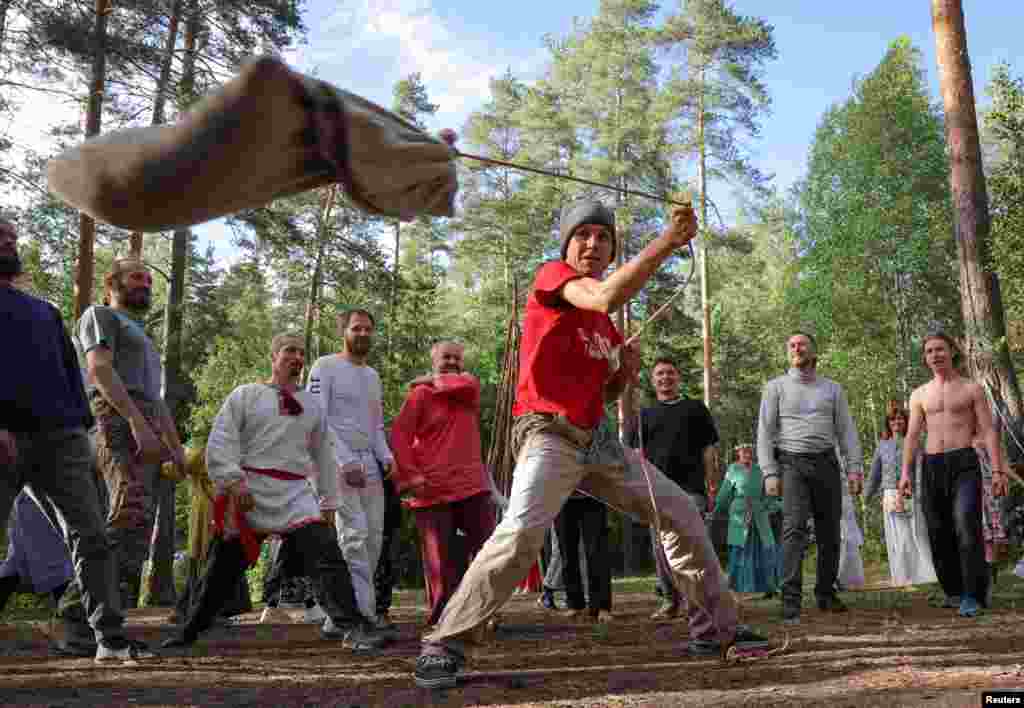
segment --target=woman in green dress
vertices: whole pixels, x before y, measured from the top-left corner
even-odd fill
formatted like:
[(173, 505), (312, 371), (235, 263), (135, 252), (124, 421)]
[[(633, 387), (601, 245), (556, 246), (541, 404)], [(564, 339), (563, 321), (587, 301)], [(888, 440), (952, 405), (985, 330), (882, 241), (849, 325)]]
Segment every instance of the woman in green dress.
[(715, 501), (715, 515), (727, 513), (729, 521), (727, 542), (730, 548), (728, 570), (731, 588), (738, 592), (762, 592), (771, 595), (777, 591), (779, 578), (777, 545), (770, 521), (770, 515), (781, 503), (781, 497), (773, 497), (765, 495), (761, 468), (753, 462), (753, 447), (749, 443), (735, 447), (737, 461), (729, 466)]

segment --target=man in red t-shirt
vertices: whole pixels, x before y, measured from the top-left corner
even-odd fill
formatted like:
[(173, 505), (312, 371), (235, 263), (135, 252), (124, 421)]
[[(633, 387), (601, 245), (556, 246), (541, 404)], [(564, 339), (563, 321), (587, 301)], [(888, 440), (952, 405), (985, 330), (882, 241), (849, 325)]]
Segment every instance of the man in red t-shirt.
[(435, 630), (424, 638), (414, 677), (418, 686), (432, 688), (454, 687), (466, 650), (476, 631), (506, 602), (539, 553), (546, 530), (575, 488), (655, 525), (651, 494), (657, 498), (658, 520), (665, 552), (681, 591), (711, 614), (723, 650), (734, 645), (741, 650), (765, 648), (768, 641), (737, 625), (737, 610), (699, 512), (681, 489), (649, 464), (650, 487), (639, 457), (626, 451), (599, 426), (606, 402), (616, 400), (640, 368), (637, 349), (625, 345), (608, 315), (636, 295), (662, 262), (697, 235), (696, 217), (690, 207), (673, 209), (670, 225), (635, 257), (606, 278), (602, 277), (616, 254), (614, 214), (598, 201), (587, 199), (566, 205), (560, 217), (561, 259), (543, 264), (537, 273), (527, 302), (521, 347), (513, 436), (518, 452), (509, 505), (498, 527), (480, 550), (442, 615)]
[[(416, 379), (392, 427), (391, 444), (399, 468), (391, 477), (399, 493), (409, 493), (404, 505), (414, 510), (430, 605), (428, 625), (435, 624), (459, 582), (462, 572), (495, 527), (495, 505), (492, 498), (490, 478), (482, 461), (479, 424), (480, 402), (480, 382), (473, 376), (463, 371), (463, 346), (457, 342), (441, 341), (431, 347), (432, 376)], [(454, 537), (459, 529), (465, 534), (461, 544)]]

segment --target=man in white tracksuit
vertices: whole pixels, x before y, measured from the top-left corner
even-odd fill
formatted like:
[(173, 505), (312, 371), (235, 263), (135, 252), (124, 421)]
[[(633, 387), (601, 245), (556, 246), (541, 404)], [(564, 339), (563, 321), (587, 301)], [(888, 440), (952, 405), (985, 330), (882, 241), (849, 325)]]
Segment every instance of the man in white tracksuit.
[(383, 424), (382, 387), (377, 371), (366, 364), (375, 328), (373, 316), (365, 310), (354, 309), (339, 314), (338, 325), (344, 344), (341, 353), (319, 357), (310, 372), (309, 391), (318, 397), (338, 440), (337, 457), (341, 471), (340, 502), (336, 515), (338, 540), (351, 574), (359, 608), (365, 616), (376, 617), (376, 602), (373, 576), (381, 551), (386, 502), (382, 474), (388, 474), (394, 461), (386, 440)]

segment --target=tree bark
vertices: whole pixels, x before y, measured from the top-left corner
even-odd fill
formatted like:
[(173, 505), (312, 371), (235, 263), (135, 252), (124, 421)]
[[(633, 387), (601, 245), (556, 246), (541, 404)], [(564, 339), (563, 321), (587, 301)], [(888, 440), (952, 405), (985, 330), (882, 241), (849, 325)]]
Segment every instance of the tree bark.
[[(184, 287), (191, 233), (189, 229), (174, 230), (172, 239), (171, 274), (163, 328), (163, 387), (165, 402), (176, 422), (183, 396), (183, 379), (181, 371)], [(157, 515), (151, 547), (151, 571), (149, 577), (148, 604), (159, 606), (173, 605), (175, 601), (173, 562), (175, 546), (175, 483), (162, 477), (158, 480), (156, 489)], [(184, 96), (191, 96), (195, 73), (196, 38), (199, 30), (199, 17), (194, 0), (190, 5), (185, 34), (185, 58), (181, 83)], [(154, 108), (153, 124), (161, 124), (164, 119), (165, 99), (170, 72), (168, 57), (173, 57), (174, 42), (169, 39), (166, 46), (170, 50), (165, 57), (161, 72), (163, 87), (159, 87)], [(181, 1), (175, 2), (171, 24), (176, 38), (178, 21), (177, 16), (181, 11)], [(138, 241), (141, 253), (141, 237)]]
[[(182, 10), (183, 0), (174, 0), (168, 19), (168, 26), (164, 49), (164, 54), (161, 60), (160, 73), (156, 87), (152, 121), (152, 125), (162, 125), (165, 121), (165, 109), (178, 34)], [(144, 244), (144, 236), (142, 232), (133, 232), (130, 236), (130, 256), (141, 260)]]
[(316, 238), (317, 242), (317, 250), (312, 277), (310, 282), (304, 326), (304, 341), (308, 359), (312, 350), (313, 328), (317, 311), (319, 307), (319, 302), (322, 278), (323, 263), (328, 235), (328, 227), (336, 200), (338, 187), (335, 183), (324, 192), (324, 201), (318, 218)]
[[(102, 110), (105, 84), (108, 14), (113, 10), (110, 0), (95, 0), (94, 8), (95, 16), (92, 41), (93, 56), (87, 108), (85, 137), (89, 138), (99, 134), (102, 123)], [(79, 221), (79, 241), (75, 293), (75, 316), (79, 317), (91, 305), (94, 267), (95, 221), (84, 212), (80, 212)]]
[(985, 176), (983, 170), (975, 103), (963, 12), (960, 0), (932, 0), (932, 14), (951, 174), (950, 179), (954, 210), (954, 227), (959, 259), (962, 310), (965, 327), (965, 353), (971, 375), (984, 384), (994, 399), (994, 403), (1018, 422), (1023, 412), (1019, 383), (1009, 355), (1001, 296), (996, 274), (990, 268), (990, 218)]
[(708, 273), (708, 245), (706, 236), (709, 232), (707, 225), (708, 211), (707, 207), (706, 152), (704, 141), (704, 127), (703, 96), (699, 101), (698, 136), (700, 154), (698, 164), (701, 219), (701, 227), (704, 231), (705, 238), (700, 251), (700, 265), (703, 355), (703, 398), (705, 405), (710, 411), (711, 405), (713, 356), (711, 330)]

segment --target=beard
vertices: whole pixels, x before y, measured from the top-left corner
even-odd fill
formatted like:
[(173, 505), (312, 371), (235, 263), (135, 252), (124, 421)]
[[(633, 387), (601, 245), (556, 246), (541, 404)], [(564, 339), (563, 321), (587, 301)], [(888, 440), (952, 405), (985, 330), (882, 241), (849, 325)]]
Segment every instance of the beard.
[(357, 356), (366, 356), (369, 352), (371, 348), (371, 338), (367, 336), (347, 336), (345, 342), (348, 351)]
[(22, 263), (18, 254), (15, 253), (11, 255), (0, 256), (0, 276), (13, 278), (23, 273)]
[(120, 303), (125, 307), (134, 311), (140, 312), (144, 312), (150, 309), (152, 294), (150, 289), (138, 288), (133, 290), (121, 290), (118, 294)]

